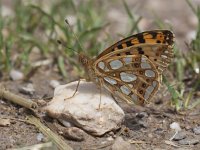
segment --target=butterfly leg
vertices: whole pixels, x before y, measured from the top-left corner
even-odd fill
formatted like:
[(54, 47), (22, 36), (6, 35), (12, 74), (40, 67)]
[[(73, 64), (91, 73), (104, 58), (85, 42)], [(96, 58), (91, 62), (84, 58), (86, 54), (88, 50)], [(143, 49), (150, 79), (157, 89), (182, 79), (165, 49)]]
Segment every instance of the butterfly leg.
[(100, 110), (101, 106), (101, 92), (102, 94), (101, 85), (100, 87), (100, 100), (98, 109)]
[(99, 83), (100, 87), (100, 100), (98, 109), (100, 110), (101, 109), (101, 105), (102, 93), (102, 85), (103, 85), (101, 80), (99, 80), (100, 82), (99, 81), (100, 85)]
[(75, 96), (75, 95), (78, 90), (79, 85), (81, 80), (79, 78), (78, 83), (76, 87), (75, 91), (72, 96), (69, 97), (64, 99), (64, 100), (69, 99)]
[(116, 98), (112, 92), (111, 95), (111, 96), (115, 102), (119, 105), (119, 103), (116, 99)]

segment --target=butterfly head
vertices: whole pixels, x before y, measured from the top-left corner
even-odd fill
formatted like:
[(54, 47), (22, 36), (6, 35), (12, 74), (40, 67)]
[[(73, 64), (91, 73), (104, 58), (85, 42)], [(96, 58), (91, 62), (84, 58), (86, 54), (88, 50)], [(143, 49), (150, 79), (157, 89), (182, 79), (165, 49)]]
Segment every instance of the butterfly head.
[(79, 54), (79, 61), (83, 66), (87, 66), (89, 63), (89, 57), (88, 57), (84, 54), (80, 53), (82, 54)]
[(92, 63), (93, 63), (92, 59), (91, 59), (87, 56), (85, 54), (81, 53), (80, 55), (79, 53), (79, 61), (82, 65), (84, 67), (85, 73), (85, 77), (84, 78), (89, 81), (93, 81), (92, 80), (94, 81), (95, 74), (93, 68), (92, 67)]

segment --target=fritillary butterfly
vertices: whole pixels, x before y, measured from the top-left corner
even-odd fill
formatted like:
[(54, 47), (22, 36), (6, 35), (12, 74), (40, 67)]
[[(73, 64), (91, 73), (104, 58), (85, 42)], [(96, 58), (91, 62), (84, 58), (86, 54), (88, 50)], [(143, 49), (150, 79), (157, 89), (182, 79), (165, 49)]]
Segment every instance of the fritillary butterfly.
[(99, 55), (95, 58), (91, 59), (84, 54), (80, 54), (79, 57), (80, 61), (84, 67), (86, 73), (89, 81), (92, 81), (99, 85), (104, 87), (113, 94), (121, 98), (129, 103), (143, 104), (149, 101), (158, 89), (160, 83), (163, 70), (167, 68), (171, 61), (173, 57), (173, 53), (174, 35), (171, 31), (167, 30), (155, 30), (151, 31), (148, 31), (136, 34), (126, 38), (116, 43), (105, 50)]

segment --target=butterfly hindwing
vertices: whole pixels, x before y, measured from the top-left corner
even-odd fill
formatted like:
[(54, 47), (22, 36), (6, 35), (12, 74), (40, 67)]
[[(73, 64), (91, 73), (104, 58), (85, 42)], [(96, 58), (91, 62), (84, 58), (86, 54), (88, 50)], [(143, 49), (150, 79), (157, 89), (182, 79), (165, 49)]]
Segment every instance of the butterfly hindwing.
[(101, 61), (96, 61), (97, 65), (96, 67), (101, 76), (99, 76), (99, 79), (108, 90), (114, 92), (119, 96), (122, 97), (129, 102), (132, 102), (141, 104), (148, 101), (158, 89), (159, 85), (160, 76), (154, 64), (144, 55), (135, 55), (116, 56), (118, 55), (114, 53), (110, 53), (113, 55), (101, 59)]

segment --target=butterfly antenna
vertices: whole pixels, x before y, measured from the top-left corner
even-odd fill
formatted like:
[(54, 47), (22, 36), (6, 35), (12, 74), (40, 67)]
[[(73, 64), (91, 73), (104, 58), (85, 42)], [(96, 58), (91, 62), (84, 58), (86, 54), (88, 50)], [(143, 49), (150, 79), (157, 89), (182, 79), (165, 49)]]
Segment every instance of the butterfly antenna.
[(79, 52), (77, 51), (76, 50), (72, 48), (67, 46), (67, 44), (60, 40), (57, 40), (57, 43), (68, 49), (72, 50), (77, 53)]
[(80, 43), (78, 38), (76, 34), (74, 32), (71, 25), (69, 23), (67, 19), (65, 19), (65, 21), (67, 25), (71, 31), (73, 35), (80, 47), (83, 52), (83, 49), (81, 43)]

